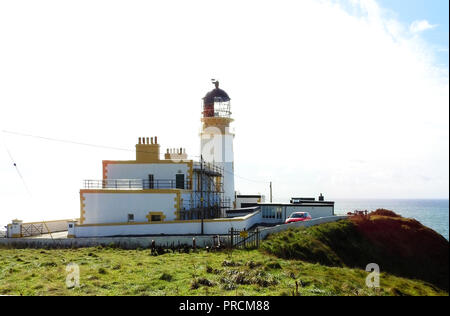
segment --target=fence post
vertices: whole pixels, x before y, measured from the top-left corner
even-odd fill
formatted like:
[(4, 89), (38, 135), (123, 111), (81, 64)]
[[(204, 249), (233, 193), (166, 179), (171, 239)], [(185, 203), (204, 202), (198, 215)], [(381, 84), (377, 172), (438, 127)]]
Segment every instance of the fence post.
[(151, 253), (153, 254), (155, 250), (156, 246), (155, 248), (155, 240), (152, 240), (151, 243)]
[(257, 226), (256, 231), (256, 245), (258, 249), (259, 247), (259, 229)]
[(234, 231), (233, 227), (230, 229), (230, 245), (232, 249), (233, 247)]

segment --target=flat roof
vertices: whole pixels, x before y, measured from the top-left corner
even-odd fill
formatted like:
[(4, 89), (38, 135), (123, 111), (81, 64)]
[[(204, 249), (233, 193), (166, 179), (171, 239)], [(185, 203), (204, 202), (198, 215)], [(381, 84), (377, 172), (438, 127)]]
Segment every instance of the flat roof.
[(306, 202), (294, 203), (257, 203), (258, 205), (271, 206), (293, 206), (291, 207), (300, 206), (334, 206), (335, 201), (304, 201)]
[(259, 198), (262, 196), (260, 195), (236, 195), (237, 198)]
[(257, 210), (261, 207), (259, 206), (260, 205), (256, 206), (241, 208), (231, 209), (226, 211), (227, 215), (228, 213), (232, 214), (235, 213), (252, 212)]

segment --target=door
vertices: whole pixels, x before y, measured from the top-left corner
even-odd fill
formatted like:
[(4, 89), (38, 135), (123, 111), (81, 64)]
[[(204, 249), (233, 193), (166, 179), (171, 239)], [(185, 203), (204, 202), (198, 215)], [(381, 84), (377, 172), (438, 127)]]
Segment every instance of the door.
[(150, 189), (154, 189), (154, 176), (153, 174), (149, 174), (148, 177), (148, 188)]
[(176, 188), (179, 189), (183, 189), (185, 188), (184, 183), (185, 183), (184, 178), (184, 174), (176, 174)]

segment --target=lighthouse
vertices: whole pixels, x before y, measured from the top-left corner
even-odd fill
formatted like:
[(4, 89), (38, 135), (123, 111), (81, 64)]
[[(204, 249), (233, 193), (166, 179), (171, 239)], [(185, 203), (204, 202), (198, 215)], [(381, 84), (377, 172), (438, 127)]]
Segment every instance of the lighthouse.
[(200, 135), (201, 139), (201, 151), (202, 159), (206, 162), (213, 163), (220, 166), (223, 170), (222, 188), (224, 199), (222, 203), (225, 209), (234, 207), (235, 203), (234, 174), (234, 166), (233, 143), (234, 135), (230, 130), (230, 124), (233, 120), (231, 117), (230, 98), (228, 94), (223, 90), (219, 88), (219, 81), (213, 79), (214, 89), (207, 93), (203, 99), (201, 120), (202, 126)]

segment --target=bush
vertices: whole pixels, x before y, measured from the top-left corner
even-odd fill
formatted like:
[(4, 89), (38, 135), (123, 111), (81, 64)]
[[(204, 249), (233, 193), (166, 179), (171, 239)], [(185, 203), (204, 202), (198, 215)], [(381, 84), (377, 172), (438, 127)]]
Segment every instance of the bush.
[(164, 273), (160, 276), (160, 280), (163, 280), (168, 282), (172, 281), (173, 278), (171, 274), (165, 273)]
[(98, 269), (98, 273), (101, 274), (107, 274), (107, 273), (106, 269), (105, 269), (101, 267), (101, 268)]
[(253, 269), (257, 267), (261, 266), (261, 263), (252, 261), (248, 261), (246, 264), (250, 269)]
[(237, 262), (225, 260), (222, 262), (222, 266), (227, 267), (232, 267), (241, 266), (242, 264)]
[(397, 217), (397, 218), (401, 217), (401, 216), (390, 210), (384, 209), (378, 209), (375, 211), (370, 213), (369, 215), (387, 216), (388, 217)]
[(270, 263), (266, 264), (266, 267), (270, 269), (280, 269), (282, 268), (280, 264), (277, 262), (268, 262)]
[(196, 278), (191, 281), (191, 289), (197, 289), (201, 286), (205, 286), (210, 287), (214, 286), (214, 283), (211, 281), (205, 278)]

